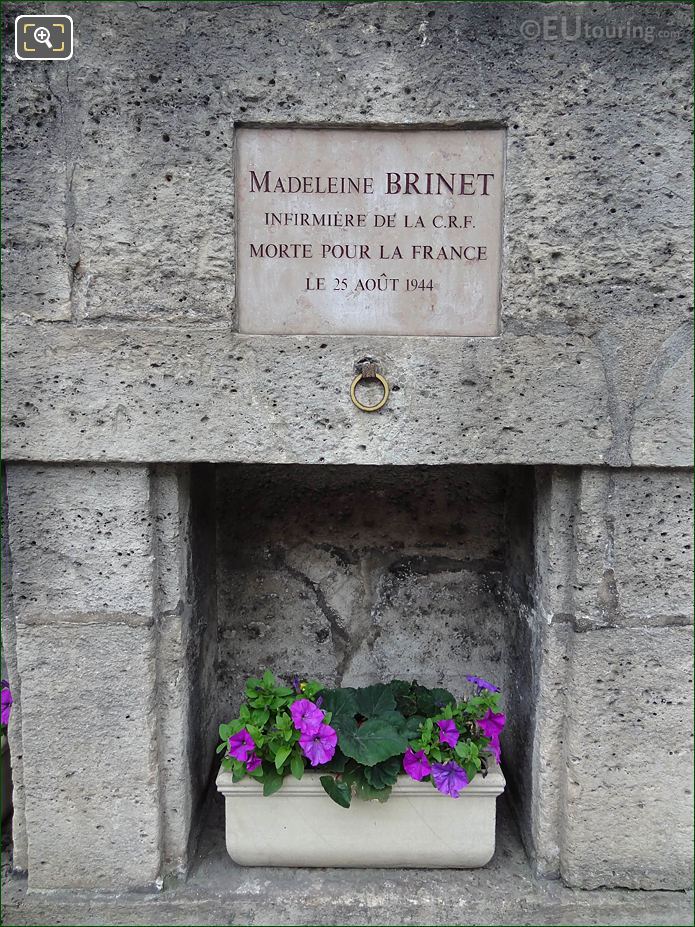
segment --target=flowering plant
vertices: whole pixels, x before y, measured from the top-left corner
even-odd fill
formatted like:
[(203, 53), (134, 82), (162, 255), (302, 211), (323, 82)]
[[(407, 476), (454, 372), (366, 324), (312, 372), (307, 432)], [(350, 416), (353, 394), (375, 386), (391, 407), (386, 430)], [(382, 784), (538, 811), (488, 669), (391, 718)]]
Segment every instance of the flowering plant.
[(447, 689), (430, 688), (398, 680), (361, 688), (324, 688), (319, 682), (294, 679), (291, 686), (280, 685), (268, 670), (261, 679), (249, 678), (246, 687), (246, 699), (236, 720), (220, 726), (222, 767), (232, 772), (234, 782), (248, 775), (262, 782), (264, 795), (270, 795), (280, 789), (286, 774), (301, 780), (307, 765), (322, 773), (320, 780), (325, 791), (339, 805), (349, 808), (352, 798), (386, 801), (401, 772), (418, 781), (429, 781), (439, 791), (456, 799), (478, 773), (486, 775), (490, 756), (500, 760), (499, 736), (506, 718), (499, 710), (499, 688), (477, 676), (466, 676), (474, 691), (468, 698), (458, 701)]
[(0, 726), (4, 732), (8, 725), (13, 701), (12, 695), (10, 690), (9, 683), (3, 679), (0, 682)]

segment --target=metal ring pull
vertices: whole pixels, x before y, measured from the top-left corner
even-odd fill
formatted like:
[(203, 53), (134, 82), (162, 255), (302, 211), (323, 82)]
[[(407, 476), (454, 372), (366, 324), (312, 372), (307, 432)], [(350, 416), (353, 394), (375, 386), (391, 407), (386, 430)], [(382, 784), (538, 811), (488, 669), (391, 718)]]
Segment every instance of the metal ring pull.
[[(350, 396), (353, 403), (360, 410), (366, 412), (375, 412), (382, 408), (388, 400), (390, 392), (390, 388), (386, 379), (378, 372), (376, 363), (371, 358), (357, 364), (359, 371), (352, 381), (350, 389)], [(356, 387), (362, 379), (375, 379), (379, 381), (383, 388), (383, 396), (376, 404), (369, 406), (359, 401), (356, 396)]]

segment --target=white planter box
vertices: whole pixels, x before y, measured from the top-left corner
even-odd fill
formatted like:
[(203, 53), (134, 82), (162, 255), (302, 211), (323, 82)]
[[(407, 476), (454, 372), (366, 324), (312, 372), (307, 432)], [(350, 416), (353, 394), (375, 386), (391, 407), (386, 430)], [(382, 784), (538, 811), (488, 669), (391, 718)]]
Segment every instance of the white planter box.
[(493, 765), (485, 779), (478, 775), (456, 800), (437, 792), (429, 782), (421, 783), (401, 776), (387, 802), (353, 800), (349, 810), (338, 806), (324, 792), (317, 773), (307, 771), (300, 782), (289, 776), (280, 791), (265, 798), (260, 785), (250, 777), (233, 784), (231, 773), (221, 770), (217, 778), (217, 788), (225, 796), (226, 844), (229, 855), (238, 864), (248, 866), (436, 868), (471, 868), (485, 865), (494, 855), (495, 840), (496, 798), (504, 790), (505, 780), (499, 767)]

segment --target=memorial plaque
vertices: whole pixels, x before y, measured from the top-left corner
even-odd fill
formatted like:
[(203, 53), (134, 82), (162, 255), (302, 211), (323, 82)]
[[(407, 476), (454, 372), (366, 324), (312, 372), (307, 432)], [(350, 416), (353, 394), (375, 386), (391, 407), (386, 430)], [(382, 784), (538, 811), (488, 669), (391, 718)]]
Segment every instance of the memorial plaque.
[(486, 336), (498, 334), (502, 233), (504, 149), (504, 129), (402, 129), (394, 130), (271, 128), (241, 128), (237, 134), (236, 197), (237, 223), (237, 294), (240, 331), (258, 334), (362, 334), (433, 336)]

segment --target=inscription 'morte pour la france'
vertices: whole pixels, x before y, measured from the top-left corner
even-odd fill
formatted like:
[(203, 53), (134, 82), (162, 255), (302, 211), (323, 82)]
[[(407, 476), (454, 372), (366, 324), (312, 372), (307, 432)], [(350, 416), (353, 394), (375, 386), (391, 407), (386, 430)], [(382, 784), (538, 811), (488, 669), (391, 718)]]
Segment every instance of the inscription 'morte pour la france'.
[(241, 128), (237, 138), (237, 294), (240, 331), (261, 334), (493, 335), (498, 333), (503, 191), (504, 133), (502, 129), (382, 130), (347, 129)]

